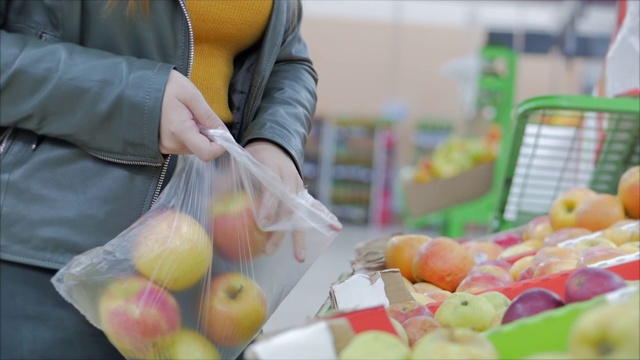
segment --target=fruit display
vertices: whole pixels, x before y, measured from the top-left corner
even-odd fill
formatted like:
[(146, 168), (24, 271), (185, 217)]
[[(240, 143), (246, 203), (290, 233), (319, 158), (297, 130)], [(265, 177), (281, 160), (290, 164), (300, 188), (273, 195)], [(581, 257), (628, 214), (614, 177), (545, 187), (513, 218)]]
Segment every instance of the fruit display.
[(500, 127), (494, 124), (484, 136), (480, 137), (472, 137), (450, 136), (442, 142), (438, 144), (432, 154), (424, 157), (418, 161), (416, 165), (410, 170), (411, 178), (417, 183), (426, 183), (438, 179), (443, 179), (450, 178), (465, 172), (480, 164), (487, 163), (495, 160), (500, 147), (501, 131)]

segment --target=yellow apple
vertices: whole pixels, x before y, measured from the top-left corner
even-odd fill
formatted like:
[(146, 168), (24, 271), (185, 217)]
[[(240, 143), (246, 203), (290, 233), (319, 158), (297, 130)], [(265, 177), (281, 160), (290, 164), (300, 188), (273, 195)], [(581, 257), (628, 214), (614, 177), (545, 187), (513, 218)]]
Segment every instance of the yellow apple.
[(640, 251), (640, 241), (634, 241), (636, 242), (631, 242), (621, 245), (618, 249), (628, 254), (632, 254)]
[(184, 360), (216, 360), (221, 359), (221, 357), (215, 346), (205, 337), (194, 330), (183, 328), (176, 335), (171, 346), (169, 347), (167, 359)]
[(203, 296), (202, 303), (203, 314), (202, 318), (207, 322), (204, 324), (207, 335), (217, 344), (232, 347), (245, 345), (255, 336), (265, 323), (267, 315), (267, 299), (260, 285), (251, 279), (239, 273), (225, 273), (215, 277), (211, 282), (207, 296)]
[(421, 304), (425, 305), (431, 303), (436, 302), (435, 300), (428, 296), (424, 294), (415, 292), (410, 292), (415, 301)]
[(166, 289), (177, 291), (186, 289), (196, 284), (205, 274), (211, 265), (213, 255), (212, 242), (203, 227), (193, 218), (187, 214), (172, 210), (167, 210), (147, 214), (136, 237), (133, 241), (132, 260), (135, 267), (140, 273)]
[(341, 360), (367, 360), (382, 359), (386, 360), (391, 359), (408, 359), (411, 353), (410, 348), (397, 337), (387, 332), (376, 330), (366, 330), (355, 335), (340, 352), (338, 358)]
[(567, 227), (576, 227), (576, 216), (578, 207), (588, 199), (597, 196), (597, 193), (590, 189), (577, 187), (564, 191), (557, 196), (552, 203), (549, 210), (549, 219), (553, 230), (558, 230)]
[(439, 360), (452, 359), (498, 359), (499, 355), (495, 347), (490, 341), (480, 334), (472, 330), (465, 328), (442, 328), (428, 333), (413, 346), (411, 357), (413, 359), (435, 359)]
[(446, 327), (452, 327), (456, 328), (460, 327), (469, 328), (478, 331), (487, 330), (496, 311), (491, 303), (486, 299), (477, 295), (461, 292), (455, 292), (444, 301), (434, 314), (435, 319)]
[(581, 359), (636, 359), (640, 358), (640, 313), (640, 300), (637, 296), (622, 304), (607, 304), (588, 311), (577, 318), (570, 331), (568, 342), (568, 352), (575, 357)]

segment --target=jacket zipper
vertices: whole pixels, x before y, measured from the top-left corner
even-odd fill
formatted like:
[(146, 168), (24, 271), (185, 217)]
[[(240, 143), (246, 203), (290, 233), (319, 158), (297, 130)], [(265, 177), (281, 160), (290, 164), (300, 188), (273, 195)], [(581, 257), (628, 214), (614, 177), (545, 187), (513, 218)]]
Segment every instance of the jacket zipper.
[[(193, 61), (194, 53), (193, 34), (193, 30), (191, 21), (186, 7), (185, 0), (180, 0), (179, 3), (186, 20), (188, 29), (188, 45), (189, 49), (188, 58), (188, 64), (186, 74), (187, 78), (191, 78), (190, 77)], [(171, 159), (171, 155), (168, 155), (163, 164), (157, 186), (154, 193), (151, 203), (151, 206), (153, 206), (159, 197), (169, 164)]]
[(14, 129), (15, 128), (9, 128), (3, 132), (0, 136), (0, 153), (1, 155), (4, 151), (8, 143), (9, 138)]
[[(193, 31), (191, 21), (185, 4), (185, 0), (180, 0), (179, 3), (187, 22), (188, 32), (188, 42), (189, 50), (188, 59), (187, 76), (189, 79), (193, 61), (194, 50), (193, 41)], [(160, 194), (168, 168), (171, 159), (171, 155), (168, 155), (162, 165), (160, 176), (151, 201), (151, 206), (153, 206), (157, 200)], [(104, 160), (122, 164), (135, 165), (146, 165), (157, 166), (157, 164), (146, 162), (124, 161), (100, 155), (93, 153), (89, 153), (95, 157)]]

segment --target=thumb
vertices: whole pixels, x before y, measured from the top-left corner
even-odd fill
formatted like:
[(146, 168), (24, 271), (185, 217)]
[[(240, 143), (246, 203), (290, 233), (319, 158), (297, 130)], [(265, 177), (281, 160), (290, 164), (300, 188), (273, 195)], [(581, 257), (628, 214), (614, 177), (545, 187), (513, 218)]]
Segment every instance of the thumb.
[(193, 90), (178, 95), (179, 100), (188, 108), (194, 117), (194, 120), (203, 127), (207, 129), (213, 129), (225, 125), (218, 116), (208, 104), (200, 91), (192, 84)]

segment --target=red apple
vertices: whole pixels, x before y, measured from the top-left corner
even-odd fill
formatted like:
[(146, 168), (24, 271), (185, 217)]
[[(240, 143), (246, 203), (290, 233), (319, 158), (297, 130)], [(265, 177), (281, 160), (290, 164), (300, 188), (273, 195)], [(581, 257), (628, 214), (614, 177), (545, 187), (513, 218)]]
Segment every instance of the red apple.
[(587, 199), (578, 206), (575, 217), (576, 221), (576, 226), (588, 229), (592, 231), (597, 231), (605, 229), (617, 222), (625, 219), (625, 211), (620, 199), (616, 196), (609, 194), (598, 194), (595, 196)]
[(426, 292), (425, 295), (433, 299), (434, 301), (439, 302), (446, 300), (452, 293), (448, 291), (444, 290), (432, 290)]
[(522, 235), (515, 233), (501, 233), (503, 234), (498, 234), (494, 237), (493, 242), (501, 246), (501, 247), (506, 248), (516, 244), (522, 243), (524, 240)]
[(386, 307), (386, 311), (389, 317), (396, 320), (402, 324), (410, 318), (417, 316), (434, 316), (430, 309), (426, 306), (416, 301), (405, 301), (407, 302), (395, 303), (391, 304)]
[(251, 261), (262, 254), (265, 248), (268, 237), (256, 224), (255, 216), (249, 196), (244, 192), (235, 192), (218, 199), (212, 204), (210, 228), (215, 248), (225, 259), (232, 261)]
[[(533, 238), (534, 231), (538, 225), (545, 223), (550, 223), (549, 216), (547, 215), (542, 215), (534, 218), (527, 223), (522, 233), (522, 237), (523, 241), (528, 240)], [(517, 244), (520, 242), (517, 242), (508, 246), (512, 246)], [(502, 246), (509, 247), (504, 245)]]
[(416, 292), (425, 294), (427, 292), (433, 290), (442, 290), (441, 288), (435, 285), (425, 282), (419, 282), (414, 284), (413, 285), (413, 286)]
[(553, 230), (558, 230), (567, 227), (576, 227), (577, 221), (576, 223), (577, 210), (580, 205), (590, 198), (597, 196), (597, 193), (590, 189), (586, 188), (572, 188), (561, 193), (555, 198), (549, 210), (549, 218)]
[(484, 273), (489, 274), (494, 276), (506, 284), (512, 283), (513, 279), (509, 271), (501, 267), (493, 265), (484, 265), (480, 266), (476, 266), (471, 270), (470, 274), (475, 273)]
[(385, 268), (389, 269), (398, 268), (402, 275), (411, 282), (417, 282), (412, 273), (413, 259), (421, 245), (431, 240), (431, 238), (425, 235), (413, 234), (394, 235), (388, 242), (385, 247)]
[(425, 335), (430, 332), (443, 326), (432, 316), (429, 316), (421, 315), (422, 316), (417, 316), (407, 319), (402, 325), (408, 337), (409, 345), (412, 346)]
[(626, 214), (631, 218), (636, 219), (640, 219), (640, 165), (636, 165), (626, 170), (620, 178), (617, 189), (617, 194), (623, 204)]
[(443, 237), (438, 237), (422, 245), (415, 256), (413, 263), (413, 273), (416, 278), (433, 284), (447, 291), (454, 291), (467, 274), (474, 264), (474, 260), (460, 244), (449, 238)]
[(512, 264), (509, 262), (505, 260), (501, 259), (496, 259), (494, 260), (488, 260), (477, 264), (475, 267), (478, 267), (486, 265), (497, 266), (507, 271), (511, 269)]
[[(534, 257), (533, 255), (529, 255), (531, 256), (526, 256), (514, 262), (509, 271), (514, 281), (517, 281), (521, 273), (522, 273), (528, 268), (532, 261)], [(531, 277), (530, 275), (529, 278)]]
[(496, 243), (487, 241), (485, 242), (476, 242), (471, 245), (467, 248), (467, 252), (471, 255), (474, 260), (476, 264), (489, 260), (495, 260), (501, 254), (504, 249), (502, 246)]
[(548, 236), (544, 239), (543, 246), (555, 246), (563, 242), (571, 239), (575, 239), (582, 236), (587, 235), (592, 233), (590, 230), (582, 228), (574, 227), (567, 227), (555, 231)]
[(535, 268), (533, 272), (532, 278), (537, 278), (561, 272), (563, 271), (575, 269), (578, 265), (578, 261), (574, 259), (566, 259), (550, 258), (539, 263)]
[(162, 352), (166, 351), (181, 327), (181, 315), (179, 306), (171, 294), (142, 276), (132, 276), (116, 280), (107, 286), (100, 298), (98, 306), (99, 319), (101, 327), (110, 341), (126, 358), (152, 358)]
[(507, 309), (503, 317), (502, 322), (503, 325), (525, 317), (533, 316), (542, 312), (561, 307), (564, 303), (561, 297), (557, 294), (549, 290), (542, 288), (531, 288), (518, 295), (511, 303)]
[(487, 290), (505, 286), (507, 283), (493, 275), (485, 273), (470, 273), (459, 285), (455, 292), (478, 293)]
[(267, 299), (260, 285), (251, 279), (239, 273), (224, 273), (214, 278), (210, 284), (208, 295), (204, 296), (202, 305), (204, 324), (207, 335), (216, 343), (225, 346), (233, 347), (245, 345), (255, 336), (265, 323), (267, 315)]
[(627, 255), (627, 253), (617, 248), (603, 247), (595, 247), (583, 250), (580, 255), (579, 266), (587, 266), (607, 260), (617, 258), (617, 257)]
[(588, 300), (596, 296), (627, 286), (626, 281), (619, 275), (609, 270), (600, 268), (590, 267), (586, 267), (578, 270), (568, 277), (565, 283), (565, 302), (569, 303)]

